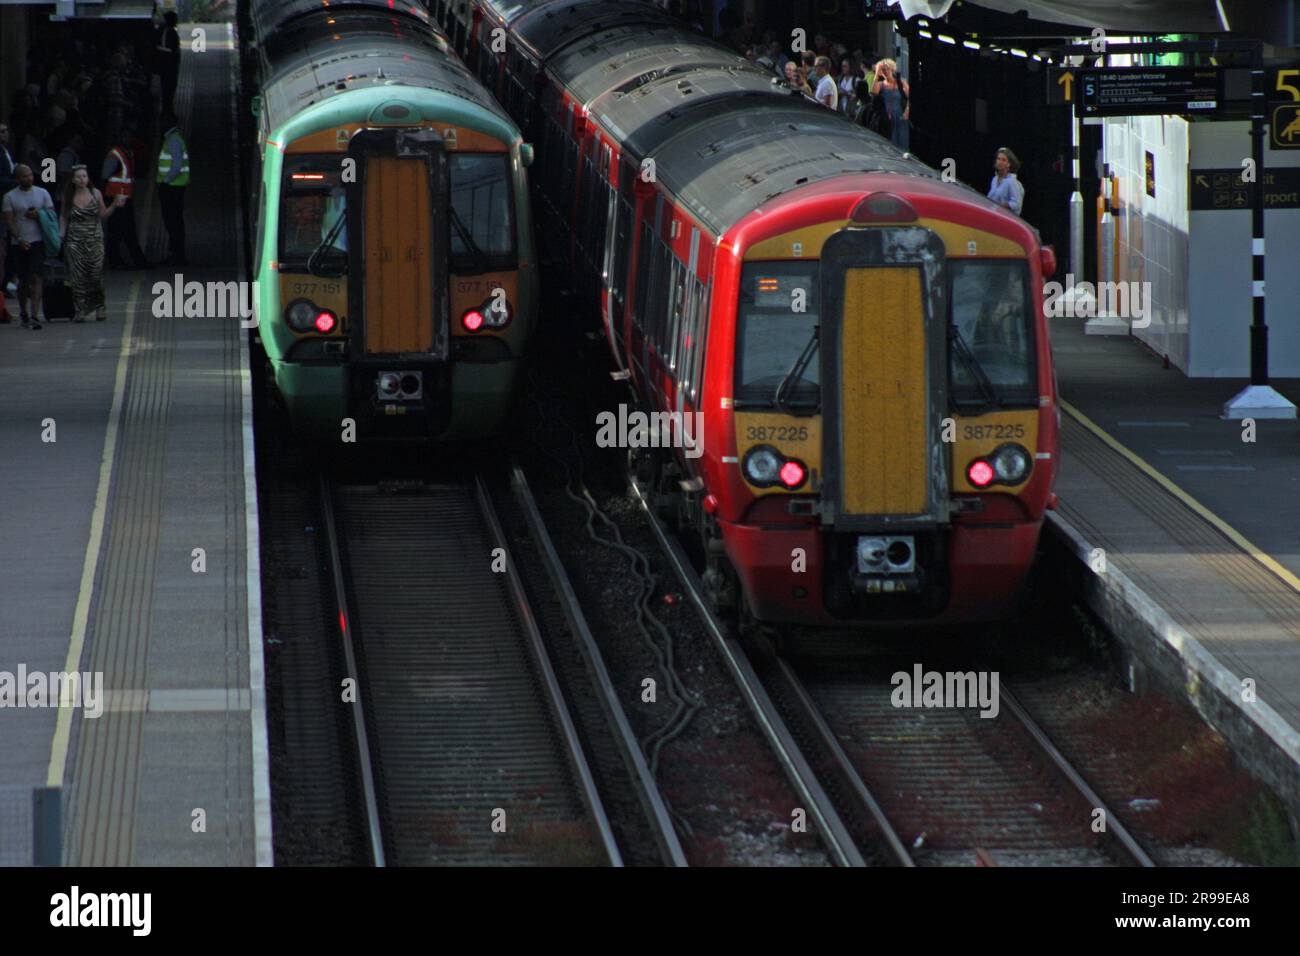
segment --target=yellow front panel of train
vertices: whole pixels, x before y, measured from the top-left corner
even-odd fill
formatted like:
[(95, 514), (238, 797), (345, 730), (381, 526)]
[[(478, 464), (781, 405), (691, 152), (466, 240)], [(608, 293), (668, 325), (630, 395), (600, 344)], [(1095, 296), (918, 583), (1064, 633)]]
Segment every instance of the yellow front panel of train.
[(433, 346), (432, 266), (429, 254), (430, 234), (429, 219), (430, 201), (427, 164), (422, 161), (378, 156), (367, 161), (365, 204), (365, 351), (378, 354), (429, 352)]
[(919, 514), (927, 508), (928, 457), (925, 319), (920, 270), (912, 267), (847, 269), (845, 277), (841, 348), (842, 388), (841, 422), (843, 507), (847, 513), (864, 515)]

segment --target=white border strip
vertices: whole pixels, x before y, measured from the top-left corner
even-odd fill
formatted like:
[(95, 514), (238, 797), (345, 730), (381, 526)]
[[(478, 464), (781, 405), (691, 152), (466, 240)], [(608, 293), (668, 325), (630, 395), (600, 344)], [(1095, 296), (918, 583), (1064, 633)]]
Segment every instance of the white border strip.
[(262, 619), (259, 507), (256, 480), (256, 457), (254, 445), (250, 355), (247, 330), (240, 329), (241, 385), (246, 553), (246, 575), (247, 633), (249, 645), (249, 685), (251, 696), (250, 722), (252, 751), (255, 854), (256, 866), (273, 866), (273, 854), (271, 802)]
[(1269, 705), (1258, 698), (1250, 705), (1241, 699), (1242, 681), (1185, 629), (1174, 621), (1166, 611), (1121, 571), (1108, 561), (1104, 574), (1091, 570), (1090, 558), (1094, 549), (1071, 524), (1058, 513), (1049, 511), (1046, 518), (1093, 576), (1101, 580), (1102, 586), (1134, 614), (1194, 672), (1245, 716), (1283, 753), (1296, 764), (1300, 766), (1300, 731), (1293, 727)]
[[(255, 864), (260, 867), (274, 866), (271, 792), (269, 774), (269, 746), (267, 722), (260, 555), (260, 527), (256, 478), (256, 458), (253, 425), (251, 362), (248, 331), (241, 327), (238, 332), (240, 339), (240, 373), (243, 470), (246, 552), (246, 590), (251, 746), (253, 769), (252, 792), (253, 799)], [(233, 24), (226, 24), (230, 53), (233, 90), (239, 90), (239, 56)], [(244, 235), (242, 219), (236, 212), (237, 249), (242, 249), (248, 237)], [(232, 95), (231, 116), (235, 132), (239, 129), (238, 96)], [(241, 185), (236, 175), (236, 188)]]

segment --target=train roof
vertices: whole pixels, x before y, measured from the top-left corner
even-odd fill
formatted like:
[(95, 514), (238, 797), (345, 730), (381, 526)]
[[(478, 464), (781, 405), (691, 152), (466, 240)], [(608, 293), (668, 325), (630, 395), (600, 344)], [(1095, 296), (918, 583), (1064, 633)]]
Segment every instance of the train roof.
[(590, 35), (621, 25), (634, 26), (672, 25), (677, 23), (667, 12), (645, 0), (555, 0), (537, 6), (518, 18), (511, 29), (522, 50), (536, 61), (546, 62), (570, 44)]
[[(560, 83), (589, 108), (591, 117), (618, 139), (625, 154), (637, 165), (647, 158), (654, 159), (657, 179), (700, 221), (720, 235), (760, 204), (800, 187), (853, 173), (886, 172), (938, 180), (938, 173), (886, 140), (790, 89), (777, 75), (668, 19), (648, 29), (616, 26), (588, 30), (589, 42), (573, 42), (548, 65)], [(599, 4), (594, 0), (568, 0), (574, 17), (586, 9), (588, 23)]]
[(487, 16), (496, 18), (499, 22), (508, 26), (520, 16), (548, 3), (559, 2), (561, 0), (482, 0), (482, 4)]
[(659, 148), (656, 169), (659, 180), (678, 197), (680, 204), (719, 235), (758, 206), (802, 186), (856, 173), (883, 172), (938, 180), (938, 173), (886, 140), (809, 101), (791, 98), (785, 101), (759, 101), (760, 111), (730, 109), (717, 115), (700, 114), (696, 120)]
[(553, 59), (551, 67), (581, 104), (588, 105), (605, 93), (626, 95), (646, 84), (676, 73), (705, 68), (753, 73), (775, 80), (775, 75), (756, 66), (735, 52), (720, 46), (711, 49), (710, 55), (700, 57), (698, 40), (675, 24), (654, 24), (636, 26), (620, 25), (600, 31), (572, 44)]
[(263, 106), (270, 128), (276, 128), (310, 105), (358, 88), (388, 87), (397, 95), (404, 88), (416, 88), (452, 94), (509, 123), (505, 113), (456, 56), (440, 33), (414, 19), (383, 12), (331, 10), (328, 15), (305, 15), (284, 25), (263, 47)]
[(265, 42), (275, 31), (299, 17), (316, 12), (335, 14), (345, 11), (368, 10), (379, 13), (410, 16), (428, 25), (432, 22), (426, 9), (415, 0), (398, 0), (394, 3), (389, 0), (252, 0), (250, 16), (258, 42)]

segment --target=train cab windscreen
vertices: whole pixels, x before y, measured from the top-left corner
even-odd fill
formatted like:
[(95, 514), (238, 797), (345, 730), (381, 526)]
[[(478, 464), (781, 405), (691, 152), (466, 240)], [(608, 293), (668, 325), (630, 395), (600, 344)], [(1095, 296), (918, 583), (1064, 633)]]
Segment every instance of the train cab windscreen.
[(493, 270), (510, 270), (517, 268), (513, 204), (508, 155), (492, 153), (458, 153), (449, 156), (451, 230), (450, 235), (451, 271), (462, 275)]
[(953, 398), (958, 401), (982, 401), (996, 406), (1036, 404), (1037, 398), (1032, 302), (1030, 297), (1026, 262), (1016, 260), (949, 259), (948, 264), (951, 286), (951, 336), (950, 361)]
[(286, 162), (283, 207), (281, 216), (280, 255), (281, 267), (286, 271), (305, 271), (310, 260), (324, 256), (346, 260), (346, 190), (336, 157), (312, 157), (293, 158)]
[(818, 263), (810, 261), (748, 263), (743, 268), (737, 318), (736, 397), (738, 406), (817, 406), (820, 396), (820, 365), (817, 360), (819, 316)]

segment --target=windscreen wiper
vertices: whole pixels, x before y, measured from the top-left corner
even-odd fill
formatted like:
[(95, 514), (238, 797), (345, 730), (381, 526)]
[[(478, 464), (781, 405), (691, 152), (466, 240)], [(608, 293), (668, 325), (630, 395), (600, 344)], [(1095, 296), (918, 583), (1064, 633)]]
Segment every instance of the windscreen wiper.
[(996, 389), (978, 361), (956, 325), (949, 325), (949, 332), (950, 341), (959, 358), (974, 380), (981, 396), (985, 403), (991, 406), (997, 406), (1001, 404)]
[[(818, 347), (819, 341), (819, 326), (815, 325), (807, 342), (794, 363), (778, 385), (773, 397), (773, 404), (790, 414), (800, 414), (792, 402), (787, 402), (784, 397), (784, 393), (801, 379)], [(815, 401), (812, 408), (804, 414), (815, 414), (820, 403)]]
[(455, 209), (454, 205), (449, 204), (450, 220), (463, 244), (475, 262), (475, 268), (480, 272), (487, 272), (490, 268), (487, 255), (476, 242), (471, 233)]
[[(341, 268), (336, 272), (329, 272), (319, 271), (320, 264), (327, 251), (334, 247), (335, 242), (344, 227), (346, 220), (346, 210), (340, 212), (334, 223), (329, 231), (308, 259), (307, 266), (308, 272), (313, 275), (335, 277), (344, 275), (347, 271), (347, 258), (345, 254)], [(343, 250), (337, 250), (341, 255)]]

